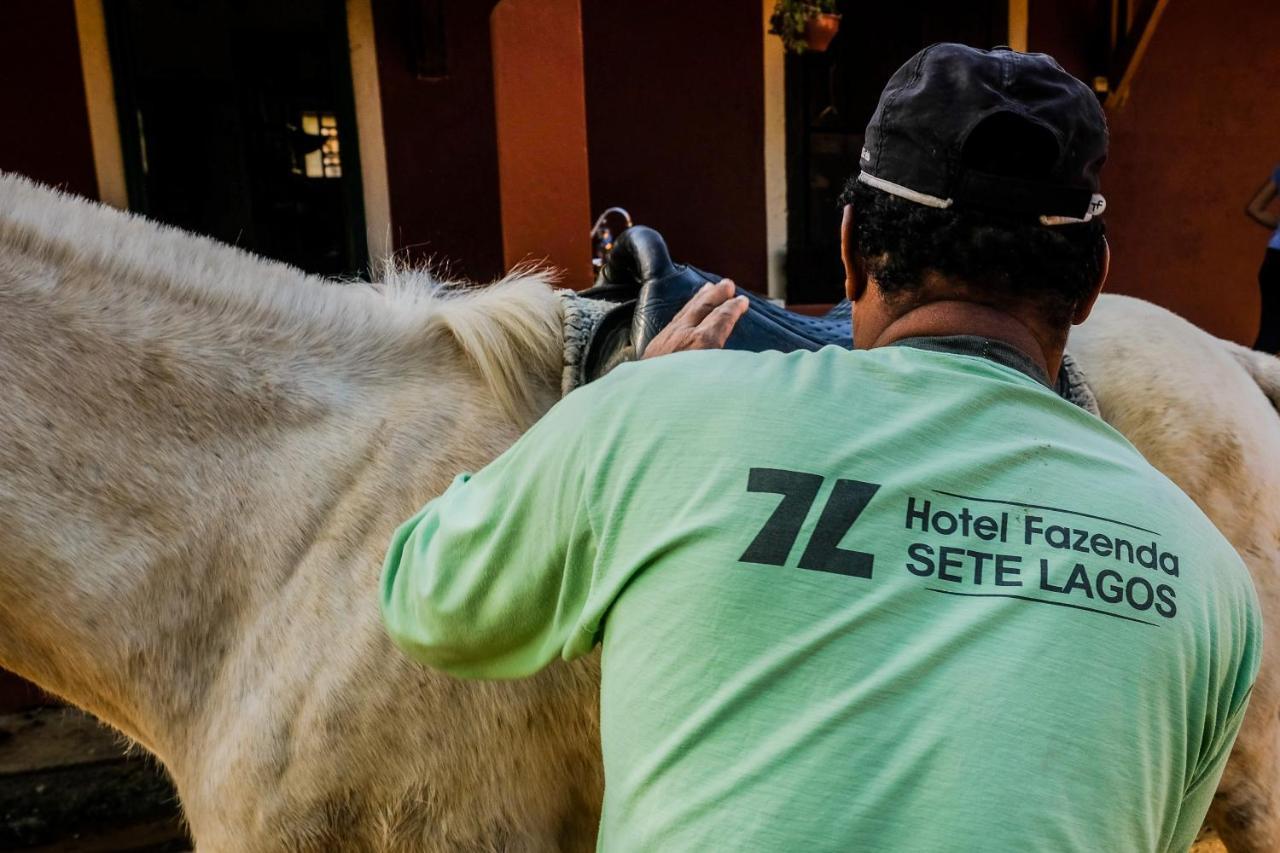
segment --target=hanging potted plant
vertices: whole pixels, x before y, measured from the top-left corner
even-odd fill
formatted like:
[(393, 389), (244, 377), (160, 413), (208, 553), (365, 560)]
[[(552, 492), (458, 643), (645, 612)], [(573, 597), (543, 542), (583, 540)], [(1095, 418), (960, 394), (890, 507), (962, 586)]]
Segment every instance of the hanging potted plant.
[(836, 10), (836, 0), (777, 0), (770, 21), (770, 33), (777, 35), (782, 39), (786, 50), (801, 54), (807, 50), (825, 51), (839, 30), (841, 17)]

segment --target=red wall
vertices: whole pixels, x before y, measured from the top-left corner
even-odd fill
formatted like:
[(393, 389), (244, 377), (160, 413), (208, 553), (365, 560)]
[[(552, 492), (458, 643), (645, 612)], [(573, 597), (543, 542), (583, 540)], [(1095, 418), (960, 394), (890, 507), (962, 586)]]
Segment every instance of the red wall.
[(1109, 4), (1101, 0), (1029, 0), (1028, 50), (1050, 54), (1070, 73), (1090, 84), (1094, 75), (1105, 74), (1107, 69), (1107, 31), (1104, 26), (1109, 17)]
[(1251, 196), (1280, 160), (1280, 41), (1280, 5), (1273, 0), (1234, 0), (1228, 9), (1218, 0), (1180, 0), (1170, 4), (1134, 81), (1131, 100), (1112, 115), (1113, 154), (1107, 167), (1108, 194), (1115, 201), (1108, 212), (1114, 245), (1113, 289), (1164, 303), (1218, 335), (1252, 344), (1258, 325), (1257, 272), (1268, 235), (1242, 213)]
[[(1178, 0), (1169, 4), (1134, 79), (1130, 101), (1109, 111), (1112, 139), (1111, 155), (1103, 176), (1113, 260), (1109, 290), (1138, 296), (1166, 305), (1217, 335), (1252, 344), (1258, 325), (1257, 273), (1268, 234), (1243, 215), (1246, 203), (1280, 160), (1280, 41), (1280, 5), (1273, 0), (1233, 0), (1228, 9), (1220, 0)], [(1053, 7), (1055, 0), (1033, 1), (1030, 48), (1052, 50), (1052, 43), (1037, 35), (1041, 2)]]
[[(98, 193), (90, 140), (73, 0), (8, 0), (3, 4), (4, 24), (0, 29), (0, 116), (4, 116), (5, 133), (0, 134), (0, 170), (11, 171), (96, 199)], [(0, 714), (49, 701), (37, 689), (0, 670)]]
[(73, 0), (5, 0), (3, 7), (4, 22), (0, 29), (0, 116), (4, 116), (4, 133), (0, 135), (0, 170), (17, 172), (92, 198), (98, 197), (87, 117)]
[(500, 276), (504, 268), (499, 198), (493, 79), (488, 18), (494, 0), (448, 0), (444, 1), (445, 41), (448, 52), (448, 75), (438, 79), (419, 79), (412, 62), (413, 10), (419, 0), (373, 0), (392, 224), (392, 244), (415, 263), (430, 259), (447, 262), (450, 275), (486, 280)]
[(595, 214), (614, 204), (627, 208), (637, 222), (662, 231), (676, 259), (734, 278), (741, 286), (766, 291), (766, 253), (763, 132), (763, 19), (761, 3), (738, 0), (650, 0), (638, 11), (636, 4), (583, 0), (591, 206)]

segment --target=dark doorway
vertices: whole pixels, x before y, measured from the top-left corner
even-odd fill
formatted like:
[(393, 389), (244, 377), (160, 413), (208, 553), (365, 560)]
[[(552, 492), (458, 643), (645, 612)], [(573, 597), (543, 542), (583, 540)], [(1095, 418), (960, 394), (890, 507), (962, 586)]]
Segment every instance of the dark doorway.
[(335, 276), (363, 275), (367, 259), (344, 5), (338, 0), (107, 0), (106, 10), (131, 208), (155, 218), (321, 274)]
[(838, 235), (840, 214), (836, 204), (844, 183), (858, 161), (864, 129), (873, 112), (884, 84), (897, 68), (921, 48), (938, 41), (956, 41), (986, 48), (1005, 42), (1008, 31), (1008, 0), (956, 3), (952, 0), (898, 0), (892, 3), (867, 3), (839, 0), (843, 18), (841, 30), (827, 52), (788, 56), (786, 70), (787, 104), (788, 212), (787, 294), (791, 303), (831, 303), (843, 298), (843, 273), (840, 263)]

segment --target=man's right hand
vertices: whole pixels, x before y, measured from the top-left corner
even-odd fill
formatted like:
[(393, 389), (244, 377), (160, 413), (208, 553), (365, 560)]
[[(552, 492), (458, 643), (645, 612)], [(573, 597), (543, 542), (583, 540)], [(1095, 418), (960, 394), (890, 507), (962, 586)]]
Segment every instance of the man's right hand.
[(653, 338), (645, 349), (642, 359), (683, 351), (723, 348), (735, 325), (748, 308), (748, 299), (744, 296), (735, 296), (736, 286), (732, 280), (725, 279), (717, 283), (708, 282), (684, 306), (666, 327)]

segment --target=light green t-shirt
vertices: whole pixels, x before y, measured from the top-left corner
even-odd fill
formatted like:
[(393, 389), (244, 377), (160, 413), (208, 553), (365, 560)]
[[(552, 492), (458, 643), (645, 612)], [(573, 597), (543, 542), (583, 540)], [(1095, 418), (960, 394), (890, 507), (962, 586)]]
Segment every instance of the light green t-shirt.
[(1260, 616), (1250, 577), (1233, 549), (1186, 496), (1147, 463), (1120, 434), (1019, 371), (983, 358), (902, 347), (784, 354), (688, 353), (624, 367), (565, 398), (497, 461), (455, 484), (397, 531), (385, 564), (382, 595), (385, 621), (396, 642), (418, 660), (464, 678), (515, 678), (603, 645), (602, 740), (607, 785), (599, 846), (608, 851), (1184, 851), (1200, 826), (1241, 721), (1260, 656)]

